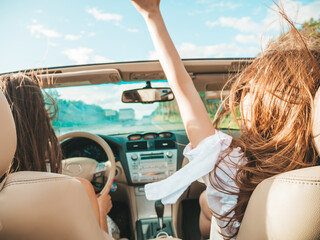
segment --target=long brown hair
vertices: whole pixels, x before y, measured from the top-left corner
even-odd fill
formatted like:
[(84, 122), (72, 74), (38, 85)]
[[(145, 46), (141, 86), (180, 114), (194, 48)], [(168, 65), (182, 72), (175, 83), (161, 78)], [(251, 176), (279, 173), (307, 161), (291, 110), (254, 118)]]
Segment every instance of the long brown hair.
[(51, 117), (49, 112), (46, 108), (44, 97), (40, 89), (41, 82), (34, 76), (29, 77), (23, 74), (9, 74), (0, 77), (0, 87), (7, 99), (11, 108), (13, 116), (15, 121), (17, 134), (17, 149), (11, 166), (8, 172), (25, 171), (45, 171), (49, 170), (52, 172), (58, 173), (60, 170), (62, 155), (61, 148), (51, 124), (50, 119)]
[[(226, 223), (226, 228), (236, 221), (241, 222), (250, 197), (257, 185), (265, 179), (280, 173), (292, 170), (316, 165), (318, 155), (313, 144), (312, 130), (313, 120), (313, 99), (320, 85), (320, 39), (308, 31), (298, 31), (284, 13), (280, 11), (285, 20), (289, 23), (290, 28), (288, 32), (280, 36), (278, 40), (269, 44), (266, 49), (246, 68), (228, 83), (231, 88), (230, 94), (223, 104), (222, 111), (218, 112), (214, 124), (216, 128), (226, 115), (231, 114), (239, 126), (241, 133), (241, 137), (232, 141), (231, 148), (240, 147), (243, 152), (243, 159), (239, 164), (228, 161), (228, 156), (219, 160), (214, 169), (212, 185), (219, 191), (238, 197), (237, 204), (228, 212), (222, 216), (215, 214), (220, 220)], [(224, 169), (223, 164), (236, 169), (236, 176), (229, 176), (236, 183), (236, 189), (228, 186), (219, 175), (218, 172)], [(251, 97), (250, 109), (244, 109), (243, 103), (244, 99), (249, 93)]]

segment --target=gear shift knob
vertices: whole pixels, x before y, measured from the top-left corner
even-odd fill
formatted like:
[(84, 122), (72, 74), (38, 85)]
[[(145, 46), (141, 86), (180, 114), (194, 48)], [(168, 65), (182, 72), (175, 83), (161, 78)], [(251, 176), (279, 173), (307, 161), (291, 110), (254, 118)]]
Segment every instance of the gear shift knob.
[(160, 228), (162, 231), (163, 227), (163, 218), (164, 210), (164, 206), (161, 201), (162, 200), (157, 200), (155, 203), (155, 208), (157, 216), (159, 221)]

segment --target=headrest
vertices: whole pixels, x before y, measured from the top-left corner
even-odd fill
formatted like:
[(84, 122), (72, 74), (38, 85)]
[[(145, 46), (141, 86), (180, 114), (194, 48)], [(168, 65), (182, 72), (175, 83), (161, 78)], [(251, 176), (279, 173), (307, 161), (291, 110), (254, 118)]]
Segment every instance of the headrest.
[(15, 154), (17, 142), (16, 130), (14, 121), (10, 107), (4, 95), (0, 89), (0, 177), (2, 177), (9, 167)]
[(314, 119), (312, 133), (314, 137), (314, 144), (316, 149), (319, 155), (320, 153), (320, 87), (316, 93), (314, 100)]

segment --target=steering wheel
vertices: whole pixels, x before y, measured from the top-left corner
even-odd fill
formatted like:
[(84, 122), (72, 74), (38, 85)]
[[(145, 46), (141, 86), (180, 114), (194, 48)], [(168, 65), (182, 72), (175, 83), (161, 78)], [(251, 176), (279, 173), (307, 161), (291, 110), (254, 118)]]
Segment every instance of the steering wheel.
[(65, 140), (72, 138), (76, 138), (80, 137), (90, 139), (94, 141), (102, 147), (108, 157), (108, 161), (103, 163), (99, 163), (94, 159), (86, 157), (75, 157), (69, 158), (62, 160), (62, 174), (68, 175), (74, 177), (81, 177), (91, 181), (97, 171), (103, 173), (107, 180), (103, 188), (100, 193), (103, 194), (111, 183), (112, 179), (114, 179), (115, 173), (115, 158), (113, 153), (108, 143), (98, 136), (90, 133), (84, 132), (72, 132), (60, 136), (58, 139), (61, 144)]

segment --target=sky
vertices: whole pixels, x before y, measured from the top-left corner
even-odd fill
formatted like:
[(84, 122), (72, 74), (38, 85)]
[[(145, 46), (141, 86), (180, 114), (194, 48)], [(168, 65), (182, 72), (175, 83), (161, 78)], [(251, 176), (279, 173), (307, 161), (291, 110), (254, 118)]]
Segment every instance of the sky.
[[(0, 73), (25, 69), (96, 63), (143, 60), (157, 59), (157, 57), (143, 19), (134, 8), (129, 0), (66, 0), (0, 0), (0, 27), (2, 34), (0, 41), (1, 56), (0, 61)], [(161, 10), (169, 31), (177, 48), (183, 58), (251, 57), (257, 56), (269, 38), (279, 33), (279, 23), (275, 22), (277, 15), (272, 9), (274, 5), (271, 0), (235, 0), (161, 0)], [(298, 24), (313, 18), (320, 19), (320, 0), (306, 0), (302, 1), (286, 0), (282, 2), (288, 15)]]

